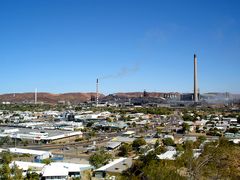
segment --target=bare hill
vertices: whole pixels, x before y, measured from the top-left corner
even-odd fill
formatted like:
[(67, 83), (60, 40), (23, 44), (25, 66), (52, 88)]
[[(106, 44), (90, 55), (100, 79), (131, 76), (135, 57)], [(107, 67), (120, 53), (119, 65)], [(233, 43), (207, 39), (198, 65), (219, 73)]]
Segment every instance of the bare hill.
[[(85, 101), (89, 101), (91, 98), (91, 96), (96, 96), (96, 93), (91, 92), (89, 93), (73, 93), (55, 94), (40, 92), (37, 95), (38, 102), (51, 103), (58, 103), (59, 101), (63, 101), (68, 102), (68, 101), (72, 103), (80, 103)], [(34, 93), (13, 93), (9, 94), (4, 94), (0, 95), (0, 102), (4, 102), (19, 103), (25, 102), (29, 103), (34, 102)], [(101, 97), (105, 96), (101, 94), (100, 97)]]

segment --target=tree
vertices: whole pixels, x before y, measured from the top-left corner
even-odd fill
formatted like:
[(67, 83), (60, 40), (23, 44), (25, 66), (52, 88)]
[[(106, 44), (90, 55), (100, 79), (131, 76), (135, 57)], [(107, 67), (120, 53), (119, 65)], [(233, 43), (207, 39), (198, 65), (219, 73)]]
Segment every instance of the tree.
[(13, 159), (12, 154), (11, 154), (8, 152), (3, 152), (2, 154), (1, 152), (2, 163), (5, 164), (10, 164), (12, 160)]
[(240, 149), (239, 147), (231, 144), (226, 139), (220, 138), (219, 142), (215, 143), (210, 143), (206, 145), (203, 152), (199, 158), (194, 158), (192, 148), (193, 150), (193, 143), (189, 142), (185, 144), (185, 152), (178, 160), (177, 166), (181, 166), (186, 167), (189, 175), (189, 179), (239, 179), (240, 175), (239, 169), (240, 163), (239, 159), (240, 159), (239, 151)]
[(166, 148), (162, 146), (158, 146), (155, 150), (155, 152), (158, 156), (159, 155), (163, 153), (166, 152)]
[(190, 129), (190, 128), (189, 124), (185, 123), (183, 123), (182, 126), (183, 133), (185, 133), (189, 131)]
[(1, 137), (0, 142), (0, 146), (4, 145), (5, 144), (11, 145), (10, 144), (12, 143), (12, 139), (8, 136), (4, 137)]
[(149, 125), (147, 124), (146, 125), (145, 123), (144, 128), (146, 132), (149, 128)]
[(231, 128), (227, 130), (227, 132), (234, 133), (238, 133), (239, 129), (238, 131), (238, 128)]
[(87, 136), (90, 140), (91, 138), (96, 136), (96, 132), (93, 130), (89, 132), (88, 132)]
[[(176, 161), (160, 160), (156, 160), (156, 152), (151, 151), (145, 156), (140, 156), (140, 158), (133, 163), (132, 167), (123, 173), (122, 179), (144, 179), (153, 180), (157, 179), (162, 180), (168, 179), (172, 180), (185, 179), (193, 180), (204, 179), (239, 179), (240, 175), (239, 166), (240, 168), (240, 155), (239, 153), (240, 149), (239, 145), (234, 145), (224, 138), (220, 138), (219, 142), (212, 142), (206, 144), (202, 153), (199, 157), (195, 157), (193, 152), (194, 144), (192, 141), (188, 141), (181, 147), (182, 151), (177, 158)], [(198, 141), (200, 142), (202, 138), (199, 138)]]
[(174, 163), (173, 163), (169, 161), (163, 161), (155, 160), (151, 159), (151, 155), (153, 159), (155, 157), (153, 153), (146, 158), (139, 160), (133, 163), (132, 167), (127, 170), (128, 171), (123, 172), (123, 174), (121, 178), (122, 180), (129, 179), (135, 180), (139, 179), (158, 180), (184, 180), (187, 178), (180, 176)]
[(144, 179), (154, 180), (156, 179), (163, 180), (167, 179), (168, 180), (185, 180), (186, 178), (181, 176), (177, 171), (177, 169), (175, 165), (170, 162), (164, 161), (166, 162), (160, 161), (152, 161), (149, 163), (143, 168), (143, 172), (142, 176), (146, 178), (142, 178)]
[(35, 172), (27, 172), (25, 179), (26, 180), (36, 180), (40, 179), (39, 174), (38, 174)]
[(182, 117), (184, 121), (194, 121), (195, 119), (195, 117), (190, 115), (187, 113), (182, 116)]
[(98, 168), (106, 164), (112, 159), (112, 155), (107, 153), (103, 150), (101, 150), (97, 152), (90, 156), (89, 160), (90, 164), (94, 166), (96, 168)]
[(47, 165), (51, 164), (52, 160), (48, 158), (43, 160), (42, 159), (42, 163), (46, 164)]
[(202, 142), (206, 141), (206, 137), (204, 136), (199, 136), (197, 140), (201, 143), (204, 143)]
[(9, 166), (9, 164), (4, 163), (0, 169), (0, 179), (7, 180), (11, 180), (11, 170)]
[(89, 123), (88, 121), (86, 127), (93, 127), (91, 126), (95, 123), (91, 121)]
[(5, 153), (1, 153), (2, 165), (0, 169), (0, 179), (7, 180), (13, 180), (11, 179), (18, 180), (22, 180), (23, 178), (22, 174), (22, 170), (19, 169), (15, 163), (11, 169), (9, 165), (11, 163), (12, 159), (12, 155), (8, 152), (3, 152)]
[(124, 156), (122, 157), (128, 156), (129, 153), (132, 149), (131, 145), (125, 143), (122, 145), (121, 146), (119, 149), (119, 153), (117, 154), (120, 156)]
[(139, 150), (139, 147), (146, 144), (146, 142), (144, 138), (138, 138), (134, 140), (132, 144), (132, 148), (135, 150)]
[(107, 116), (106, 121), (111, 122), (113, 121), (113, 119), (109, 117), (108, 118)]
[(132, 127), (136, 127), (136, 122), (133, 122), (132, 125)]
[(82, 109), (82, 107), (78, 106), (76, 108), (75, 106), (75, 111), (81, 111)]
[(157, 139), (154, 145), (155, 150), (160, 144), (159, 139)]
[(17, 180), (23, 180), (22, 170), (18, 168), (16, 164), (15, 163), (11, 169), (11, 171), (12, 179)]
[(175, 145), (175, 144), (172, 138), (167, 138), (163, 139), (163, 144), (166, 146), (171, 146)]

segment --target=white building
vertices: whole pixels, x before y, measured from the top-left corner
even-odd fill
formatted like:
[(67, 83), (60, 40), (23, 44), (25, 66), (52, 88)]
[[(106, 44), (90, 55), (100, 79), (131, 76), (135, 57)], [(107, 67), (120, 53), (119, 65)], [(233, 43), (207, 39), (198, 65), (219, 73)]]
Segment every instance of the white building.
[(130, 158), (121, 158), (117, 159), (104, 166), (100, 167), (100, 168), (95, 170), (94, 173), (95, 173), (95, 177), (96, 179), (100, 179), (106, 177), (106, 174), (109, 173), (117, 173), (115, 174), (121, 173), (125, 170), (131, 167), (132, 165), (132, 159)]
[(42, 176), (43, 179), (48, 180), (66, 180), (70, 178), (77, 177), (81, 177), (81, 172), (83, 171), (92, 169), (92, 166), (88, 164), (79, 164), (71, 163), (57, 162), (53, 162), (48, 165), (41, 163), (24, 162), (20, 161), (14, 161), (10, 163), (10, 167), (12, 167), (15, 165), (14, 164), (18, 166), (18, 168), (23, 170), (23, 176), (25, 176), (29, 171), (31, 172), (35, 172)]
[(162, 154), (158, 155), (157, 154), (158, 159), (163, 160), (175, 160), (176, 159), (177, 151), (175, 150), (173, 151), (168, 151)]
[(39, 160), (48, 159), (46, 158), (51, 158), (52, 156), (51, 152), (47, 151), (34, 150), (28, 149), (14, 148), (10, 148), (7, 150), (11, 153), (18, 154), (29, 154), (35, 156), (34, 158)]

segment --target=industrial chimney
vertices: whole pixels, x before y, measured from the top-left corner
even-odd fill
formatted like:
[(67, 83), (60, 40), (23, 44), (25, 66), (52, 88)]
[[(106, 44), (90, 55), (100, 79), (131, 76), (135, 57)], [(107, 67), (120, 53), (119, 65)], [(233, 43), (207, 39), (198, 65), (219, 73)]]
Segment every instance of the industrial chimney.
[(99, 92), (98, 88), (99, 84), (98, 79), (97, 77), (96, 84), (96, 106), (98, 106), (99, 96)]
[(198, 86), (197, 71), (197, 58), (195, 53), (194, 56), (194, 102), (198, 102), (199, 98), (198, 100)]
[(37, 87), (35, 90), (35, 101), (34, 101), (36, 105), (37, 103)]

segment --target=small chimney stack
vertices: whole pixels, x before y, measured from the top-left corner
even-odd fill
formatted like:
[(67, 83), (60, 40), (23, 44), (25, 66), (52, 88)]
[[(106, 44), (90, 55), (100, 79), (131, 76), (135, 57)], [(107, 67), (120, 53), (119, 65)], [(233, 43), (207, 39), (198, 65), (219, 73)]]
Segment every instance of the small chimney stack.
[(37, 88), (35, 88), (35, 101), (34, 101), (36, 105), (37, 103)]
[(96, 84), (96, 106), (98, 106), (99, 100), (99, 88), (98, 90), (99, 86), (98, 88), (99, 84), (98, 78), (97, 77)]

